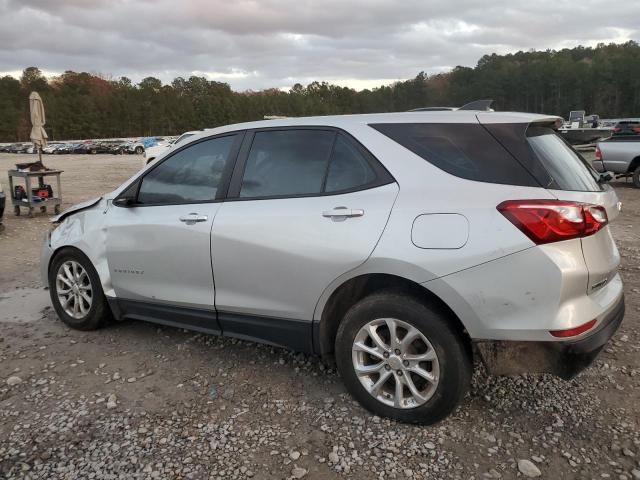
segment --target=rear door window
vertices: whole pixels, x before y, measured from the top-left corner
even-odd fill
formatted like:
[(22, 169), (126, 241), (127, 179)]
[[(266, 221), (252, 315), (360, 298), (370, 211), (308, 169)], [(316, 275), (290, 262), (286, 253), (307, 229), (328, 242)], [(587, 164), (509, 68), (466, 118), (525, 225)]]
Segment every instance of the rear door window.
[(491, 183), (528, 186), (540, 186), (533, 176), (480, 124), (447, 124), (427, 123), (395, 124), (371, 124), (374, 128), (430, 163), (450, 174), (466, 179)]
[(330, 195), (346, 193), (373, 188), (394, 182), (393, 178), (380, 162), (358, 141), (346, 133), (333, 128), (293, 127), (278, 129), (258, 130), (246, 139), (245, 148), (249, 145), (245, 158), (239, 160), (229, 191), (229, 198), (255, 199), (284, 198), (288, 197)]
[(335, 135), (333, 131), (297, 129), (293, 130), (279, 130), (256, 132), (246, 163), (240, 191), (240, 198), (259, 198), (318, 194), (322, 192), (324, 178), (327, 170)]

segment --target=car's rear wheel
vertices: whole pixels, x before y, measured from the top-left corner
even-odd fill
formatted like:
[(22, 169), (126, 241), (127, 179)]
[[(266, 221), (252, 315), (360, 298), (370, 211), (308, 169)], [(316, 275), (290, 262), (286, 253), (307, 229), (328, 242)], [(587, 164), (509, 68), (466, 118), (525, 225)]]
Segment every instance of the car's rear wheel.
[(410, 423), (432, 424), (446, 417), (464, 396), (470, 383), (472, 364), (469, 349), (461, 335), (453, 328), (451, 320), (439, 309), (407, 295), (390, 292), (382, 292), (367, 297), (356, 304), (347, 312), (337, 332), (335, 351), (337, 366), (350, 393), (364, 406), (375, 414)]
[(139, 146), (135, 148), (135, 153), (139, 155), (143, 153), (144, 152), (144, 148), (140, 146)]
[(55, 310), (61, 320), (72, 328), (80, 330), (93, 330), (98, 328), (110, 317), (110, 310), (103, 292), (99, 278), (96, 271), (88, 257), (78, 250), (69, 248), (61, 250), (54, 258), (49, 268), (49, 285), (51, 299)]

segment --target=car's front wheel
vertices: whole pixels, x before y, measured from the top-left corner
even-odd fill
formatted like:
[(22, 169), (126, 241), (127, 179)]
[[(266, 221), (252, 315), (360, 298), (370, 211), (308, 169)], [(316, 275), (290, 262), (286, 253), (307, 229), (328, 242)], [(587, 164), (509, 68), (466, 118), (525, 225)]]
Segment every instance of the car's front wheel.
[(464, 396), (470, 383), (472, 368), (472, 361), (469, 349), (462, 337), (452, 325), (451, 320), (439, 309), (408, 295), (391, 292), (382, 292), (367, 297), (356, 304), (347, 312), (338, 330), (335, 345), (335, 355), (338, 368), (350, 393), (364, 406), (375, 414), (410, 423), (432, 424), (446, 417)]
[(88, 257), (78, 250), (70, 248), (65, 248), (56, 255), (51, 263), (49, 271), (49, 285), (51, 299), (55, 310), (61, 320), (72, 328), (80, 330), (93, 330), (98, 328), (110, 317), (110, 310), (103, 292), (97, 272)]

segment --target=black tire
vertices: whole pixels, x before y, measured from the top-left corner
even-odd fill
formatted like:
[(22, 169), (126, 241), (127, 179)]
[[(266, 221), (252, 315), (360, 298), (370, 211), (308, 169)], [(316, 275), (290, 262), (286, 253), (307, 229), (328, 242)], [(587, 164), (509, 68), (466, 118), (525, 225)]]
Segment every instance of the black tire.
[(144, 153), (144, 148), (140, 146), (139, 146), (135, 148), (135, 153), (139, 155), (142, 155), (140, 154)]
[(636, 188), (640, 188), (640, 165), (638, 165), (634, 171), (632, 175), (632, 178), (633, 184)]
[[(465, 395), (470, 385), (472, 370), (472, 355), (468, 344), (456, 330), (446, 313), (426, 302), (422, 302), (409, 295), (387, 291), (374, 294), (365, 298), (350, 308), (339, 327), (335, 343), (335, 356), (338, 369), (349, 392), (367, 409), (378, 416), (387, 417), (403, 422), (428, 425), (438, 422), (450, 414)], [(374, 319), (391, 318), (400, 320), (418, 329), (428, 340), (437, 354), (440, 374), (438, 383), (432, 395), (424, 404), (411, 408), (399, 408), (383, 403), (370, 394), (364, 387), (356, 374), (352, 359), (352, 347), (355, 337), (363, 326)]]
[[(71, 248), (65, 248), (55, 255), (50, 265), (48, 277), (51, 301), (58, 316), (63, 322), (74, 329), (86, 331), (98, 329), (111, 318), (111, 312), (101, 286), (101, 282), (95, 269), (88, 257), (78, 250)], [(81, 265), (87, 273), (91, 283), (92, 293), (92, 303), (86, 315), (80, 319), (75, 318), (65, 312), (64, 308), (61, 304), (58, 295), (56, 277), (61, 266), (68, 261), (74, 261)]]

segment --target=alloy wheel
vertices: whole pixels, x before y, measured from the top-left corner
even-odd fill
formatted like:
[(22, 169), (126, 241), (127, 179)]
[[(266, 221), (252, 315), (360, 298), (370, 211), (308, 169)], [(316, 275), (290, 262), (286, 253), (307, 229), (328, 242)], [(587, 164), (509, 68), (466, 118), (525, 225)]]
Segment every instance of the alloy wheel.
[(80, 320), (87, 316), (91, 307), (93, 299), (93, 292), (90, 278), (87, 272), (81, 264), (73, 260), (68, 260), (60, 265), (56, 277), (56, 291), (59, 303), (67, 315), (75, 319)]
[(361, 328), (355, 337), (352, 348), (352, 359), (355, 372), (361, 383), (368, 393), (384, 404), (397, 408), (405, 409), (418, 407), (428, 401), (436, 391), (439, 382), (440, 366), (437, 354), (431, 343), (418, 329), (403, 321), (392, 318), (382, 318), (370, 321)]

